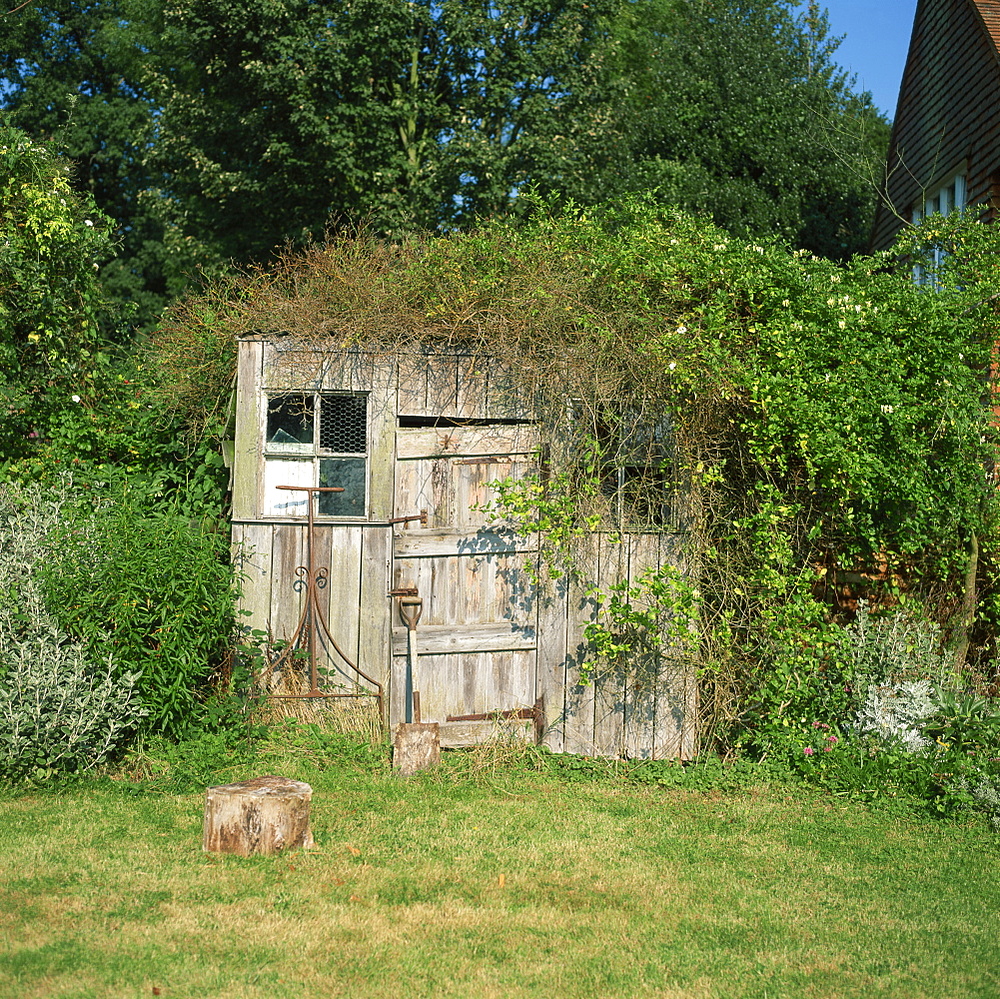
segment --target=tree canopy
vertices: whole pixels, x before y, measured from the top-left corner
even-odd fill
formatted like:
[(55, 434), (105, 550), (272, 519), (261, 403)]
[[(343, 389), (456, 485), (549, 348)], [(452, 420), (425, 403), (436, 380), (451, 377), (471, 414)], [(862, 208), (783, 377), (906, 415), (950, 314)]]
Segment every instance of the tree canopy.
[(594, 0), (590, 4), (530, 0), (344, 0), (320, 5), (307, 0), (274, 0), (250, 6), (231, 0), (185, 0), (166, 6), (145, 0), (47, 0), (6, 15), (0, 51), (1, 103), (16, 111), (18, 124), (36, 138), (55, 135), (79, 165), (76, 180), (121, 227), (123, 254), (103, 272), (111, 290), (147, 320), (197, 273), (219, 273), (229, 261), (263, 260), (284, 240), (298, 241), (362, 216), (390, 237), (421, 230), (446, 231), (491, 214), (517, 210), (516, 194), (529, 186), (581, 203), (597, 203), (636, 190), (654, 190), (661, 201), (708, 213), (734, 233), (750, 237), (771, 235), (829, 256), (845, 257), (865, 243), (886, 127), (865, 95), (856, 94), (833, 61), (836, 44), (815, 6), (800, 15), (791, 0), (642, 0)]

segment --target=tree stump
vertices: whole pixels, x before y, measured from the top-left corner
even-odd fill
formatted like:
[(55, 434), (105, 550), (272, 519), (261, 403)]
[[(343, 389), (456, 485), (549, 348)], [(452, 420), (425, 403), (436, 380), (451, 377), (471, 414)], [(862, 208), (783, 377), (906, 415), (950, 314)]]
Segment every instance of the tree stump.
[(264, 776), (249, 781), (212, 787), (207, 790), (203, 831), (203, 850), (207, 852), (234, 853), (242, 856), (275, 854), (284, 849), (299, 847), (306, 848), (314, 845), (309, 824), (309, 807), (312, 791), (309, 784), (276, 776)]
[(400, 776), (408, 776), (434, 765), (440, 761), (440, 748), (439, 727), (438, 723), (403, 723), (396, 725), (394, 737), (393, 767)]

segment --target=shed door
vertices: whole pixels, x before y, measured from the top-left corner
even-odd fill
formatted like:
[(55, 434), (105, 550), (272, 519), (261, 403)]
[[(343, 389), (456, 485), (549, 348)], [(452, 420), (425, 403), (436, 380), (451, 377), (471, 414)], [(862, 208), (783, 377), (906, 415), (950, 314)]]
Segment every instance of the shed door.
[[(480, 509), (495, 498), (490, 483), (508, 477), (519, 477), (534, 467), (535, 427), (523, 422), (480, 421), (478, 425), (455, 425), (458, 421), (440, 421), (437, 427), (399, 427), (396, 437), (395, 518), (427, 512), (427, 526), (414, 522), (398, 527), (393, 539), (393, 588), (416, 587), (424, 605), (417, 631), (414, 688), (420, 692), (421, 720), (441, 722), (456, 716), (531, 708), (536, 698), (536, 644), (537, 610), (532, 586), (523, 566), (533, 557), (532, 544), (508, 531), (489, 526), (490, 517)], [(399, 618), (398, 601), (393, 602), (391, 723), (405, 719), (405, 676), (408, 635)], [(441, 733), (445, 745), (476, 741), (492, 731), (494, 722), (453, 724)]]

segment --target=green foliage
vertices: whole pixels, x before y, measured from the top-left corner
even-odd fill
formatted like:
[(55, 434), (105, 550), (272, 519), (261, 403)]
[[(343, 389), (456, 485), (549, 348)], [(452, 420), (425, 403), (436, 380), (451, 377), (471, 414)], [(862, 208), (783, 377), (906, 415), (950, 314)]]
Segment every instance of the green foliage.
[(229, 563), (226, 539), (177, 514), (151, 512), (123, 497), (115, 504), (66, 522), (51, 538), (51, 554), (41, 572), (46, 603), (61, 626), (99, 657), (107, 655), (141, 674), (139, 693), (149, 716), (144, 727), (176, 738), (198, 724), (204, 714), (203, 699), (213, 674), (222, 667), (234, 630), (235, 580)]
[(0, 101), (10, 111), (18, 127), (38, 141), (55, 144), (66, 165), (73, 164), (67, 177), (75, 190), (85, 195), (116, 223), (121, 252), (113, 259), (102, 262), (100, 277), (107, 294), (121, 306), (129, 321), (149, 327), (166, 302), (162, 233), (139, 194), (153, 183), (143, 161), (151, 135), (154, 107), (143, 85), (144, 67), (151, 51), (137, 16), (139, 5), (131, 0), (50, 0), (24, 6), (4, 18), (4, 30), (0, 48), (0, 75), (5, 83)]
[(55, 773), (87, 771), (106, 761), (135, 733), (146, 713), (139, 703), (137, 688), (139, 674), (122, 670), (110, 659), (98, 667), (88, 649), (70, 641), (57, 627), (34, 626), (27, 635), (16, 637), (0, 632), (3, 643), (0, 653), (0, 776), (16, 779), (47, 777)]
[(589, 3), (464, 0), (358, 0), (321, 4), (290, 0), (248, 6), (231, 0), (190, 0), (166, 6), (146, 0), (47, 0), (10, 13), (0, 45), (1, 103), (35, 139), (56, 139), (77, 165), (76, 183), (121, 227), (122, 256), (102, 266), (101, 277), (132, 322), (151, 326), (166, 299), (227, 268), (229, 259), (265, 261), (278, 245), (361, 216), (392, 237), (423, 229), (453, 230), (483, 216), (521, 210), (515, 195), (529, 186), (582, 203), (598, 203), (630, 192), (655, 190), (660, 201), (707, 213), (741, 237), (772, 235), (841, 258), (861, 248), (866, 238), (888, 126), (837, 68), (824, 17), (813, 7), (800, 16), (788, 0), (713, 4), (697, 0), (593, 0)]
[(584, 636), (590, 645), (593, 657), (581, 666), (581, 679), (586, 682), (608, 675), (628, 676), (632, 688), (652, 687), (661, 673), (680, 663), (695, 661), (697, 652), (698, 590), (676, 567), (665, 565), (656, 569), (647, 567), (633, 579), (612, 584), (607, 594), (595, 589), (588, 594), (597, 604), (596, 616), (584, 626)]
[(854, 93), (853, 84), (834, 62), (838, 40), (829, 37), (826, 13), (816, 4), (801, 5), (780, 0), (716, 3), (705, 0), (656, 0), (630, 6), (617, 25), (618, 43), (609, 62), (630, 84), (616, 112), (622, 133), (606, 169), (589, 178), (599, 200), (624, 191), (655, 190), (657, 200), (707, 214), (735, 236), (751, 239), (773, 235), (826, 257), (841, 260), (866, 249), (890, 130), (866, 93)]
[(923, 726), (923, 732), (939, 745), (956, 752), (970, 754), (997, 752), (1000, 748), (1000, 711), (994, 703), (968, 690), (945, 689), (938, 693), (933, 713)]
[(110, 254), (110, 220), (94, 207), (92, 200), (78, 196), (70, 186), (69, 167), (49, 147), (41, 146), (0, 118), (0, 413), (0, 457), (26, 453), (40, 428), (73, 406), (73, 398), (90, 382), (91, 363), (99, 343), (99, 323), (104, 301), (95, 270)]
[(107, 760), (132, 736), (145, 715), (136, 695), (137, 676), (111, 657), (97, 658), (58, 627), (44, 606), (38, 577), (40, 561), (45, 558), (47, 537), (59, 522), (61, 503), (58, 495), (47, 494), (38, 488), (0, 487), (0, 775), (14, 779), (47, 777), (57, 773), (87, 771)]

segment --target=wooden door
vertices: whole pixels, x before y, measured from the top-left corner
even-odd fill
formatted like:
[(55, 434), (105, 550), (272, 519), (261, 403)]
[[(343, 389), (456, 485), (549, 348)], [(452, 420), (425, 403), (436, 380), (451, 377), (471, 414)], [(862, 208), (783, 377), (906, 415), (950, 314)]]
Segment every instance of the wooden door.
[[(446, 723), (449, 718), (532, 708), (536, 699), (538, 607), (525, 564), (534, 558), (534, 542), (492, 525), (485, 509), (494, 498), (494, 481), (523, 475), (535, 466), (536, 428), (524, 422), (481, 421), (476, 425), (461, 425), (455, 420), (439, 420), (436, 427), (401, 427), (396, 434), (395, 517), (408, 517), (426, 510), (426, 525), (415, 522), (400, 526), (393, 538), (393, 588), (415, 587), (422, 601), (422, 616), (417, 627), (414, 687), (420, 694), (422, 720)], [(405, 719), (404, 679), (407, 659), (407, 633), (393, 601), (391, 723)], [(441, 737), (445, 745), (469, 744), (488, 736), (497, 726), (496, 721), (482, 720), (444, 725)]]

